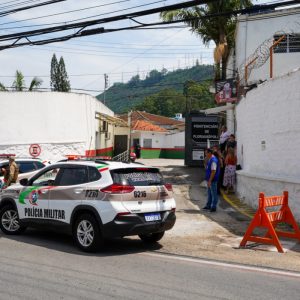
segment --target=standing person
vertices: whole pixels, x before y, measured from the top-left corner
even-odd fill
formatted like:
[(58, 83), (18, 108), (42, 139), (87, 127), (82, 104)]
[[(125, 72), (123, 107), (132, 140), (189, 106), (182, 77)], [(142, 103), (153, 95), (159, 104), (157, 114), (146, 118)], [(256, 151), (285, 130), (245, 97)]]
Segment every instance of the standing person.
[(139, 143), (137, 142), (135, 145), (135, 150), (136, 158), (138, 158), (138, 160), (141, 156), (141, 147)]
[(206, 206), (202, 208), (209, 211), (210, 209), (210, 212), (216, 212), (218, 200), (217, 187), (218, 178), (219, 178), (220, 169), (217, 157), (214, 156), (213, 153), (212, 149), (207, 149), (207, 152), (208, 162), (206, 167), (206, 171), (205, 178), (207, 182), (207, 201)]
[(235, 135), (234, 134), (230, 134), (229, 138), (226, 145), (226, 152), (227, 152), (229, 148), (233, 148), (235, 150), (235, 154), (236, 152), (237, 143), (235, 139)]
[(218, 195), (220, 195), (220, 190), (223, 185), (224, 170), (225, 170), (224, 160), (223, 153), (222, 155), (221, 151), (217, 145), (213, 146), (213, 153), (218, 159), (218, 161), (220, 169), (220, 173), (219, 175), (217, 187)]
[(9, 171), (7, 175), (6, 176), (6, 183), (5, 181), (6, 186), (10, 186), (12, 182), (13, 183), (16, 183), (18, 177), (19, 171), (19, 169), (16, 163), (15, 162), (14, 157), (9, 157)]
[(222, 126), (221, 129), (221, 133), (219, 142), (220, 146), (220, 149), (222, 153), (225, 151), (227, 140), (229, 139), (230, 133), (228, 131), (226, 126)]
[(233, 190), (235, 183), (236, 169), (237, 159), (234, 148), (230, 147), (229, 146), (225, 160), (225, 168), (223, 184), (226, 188), (226, 193), (230, 193), (229, 192), (231, 188)]

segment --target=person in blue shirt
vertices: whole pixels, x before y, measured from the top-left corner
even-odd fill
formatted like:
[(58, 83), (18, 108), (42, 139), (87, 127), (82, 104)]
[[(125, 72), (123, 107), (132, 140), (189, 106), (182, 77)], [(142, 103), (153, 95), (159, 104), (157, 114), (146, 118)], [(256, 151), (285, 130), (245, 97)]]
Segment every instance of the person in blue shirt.
[(207, 149), (206, 154), (207, 152), (207, 157), (208, 161), (206, 167), (205, 179), (207, 182), (207, 201), (206, 206), (202, 208), (205, 210), (210, 210), (210, 212), (216, 212), (218, 200), (217, 185), (220, 173), (220, 165), (217, 157), (213, 155), (213, 150), (211, 149)]

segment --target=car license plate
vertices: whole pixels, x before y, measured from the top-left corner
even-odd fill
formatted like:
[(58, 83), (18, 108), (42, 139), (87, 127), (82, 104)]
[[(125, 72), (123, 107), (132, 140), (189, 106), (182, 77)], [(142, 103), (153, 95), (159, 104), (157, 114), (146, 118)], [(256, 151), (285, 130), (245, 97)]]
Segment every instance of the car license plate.
[(161, 217), (159, 213), (153, 213), (151, 214), (145, 214), (145, 220), (148, 222), (161, 220)]

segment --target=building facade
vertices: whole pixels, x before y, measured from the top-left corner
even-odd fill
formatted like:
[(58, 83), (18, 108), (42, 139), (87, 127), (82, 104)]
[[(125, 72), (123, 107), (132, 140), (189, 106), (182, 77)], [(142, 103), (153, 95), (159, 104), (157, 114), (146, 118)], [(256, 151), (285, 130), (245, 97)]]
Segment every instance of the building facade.
[(112, 155), (114, 146), (114, 136), (117, 129), (113, 112), (94, 97), (83, 94), (52, 92), (1, 92), (0, 96), (0, 100), (2, 116), (0, 120), (0, 125), (2, 129), (0, 132), (0, 153), (12, 153), (18, 156), (26, 157), (30, 156), (29, 149), (31, 144), (38, 144), (41, 150), (40, 157), (52, 160), (58, 160), (63, 158), (69, 154)]

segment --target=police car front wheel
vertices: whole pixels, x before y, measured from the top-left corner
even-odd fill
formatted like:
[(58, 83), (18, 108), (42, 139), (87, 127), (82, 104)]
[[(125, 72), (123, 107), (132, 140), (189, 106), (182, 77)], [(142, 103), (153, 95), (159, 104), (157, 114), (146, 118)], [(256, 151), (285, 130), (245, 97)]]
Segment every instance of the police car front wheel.
[(11, 235), (22, 233), (26, 228), (21, 226), (19, 222), (19, 219), (17, 210), (11, 205), (6, 205), (1, 209), (0, 214), (0, 227), (2, 231), (6, 234)]
[(98, 223), (97, 222), (95, 218), (90, 214), (83, 214), (78, 217), (75, 223), (75, 225), (73, 231), (73, 237), (75, 241), (75, 242), (80, 249), (87, 252), (92, 252), (97, 250), (100, 246), (100, 244), (102, 240), (101, 234)]

